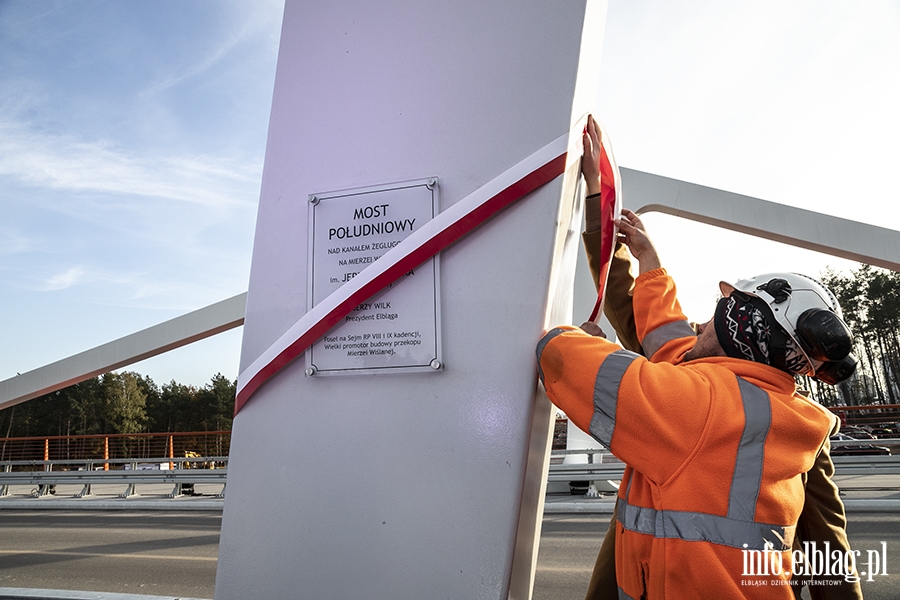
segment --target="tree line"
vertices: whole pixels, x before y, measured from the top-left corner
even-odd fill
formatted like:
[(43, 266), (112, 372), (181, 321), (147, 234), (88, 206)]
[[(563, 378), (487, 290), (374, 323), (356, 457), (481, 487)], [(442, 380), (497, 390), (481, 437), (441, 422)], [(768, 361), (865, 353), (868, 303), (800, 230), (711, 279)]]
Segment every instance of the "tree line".
[(173, 382), (159, 386), (150, 378), (134, 372), (112, 373), (102, 375), (0, 411), (0, 437), (57, 436), (103, 434), (155, 433), (230, 430), (237, 383), (218, 373), (202, 388)]
[(856, 406), (874, 404), (900, 404), (900, 390), (897, 385), (900, 372), (900, 273), (862, 264), (858, 268), (845, 275), (827, 269), (819, 278), (837, 297), (842, 309), (844, 318), (854, 335), (854, 354), (858, 360), (856, 373), (850, 380), (836, 386), (823, 385), (804, 377), (801, 383), (811, 390), (813, 397), (826, 406)]

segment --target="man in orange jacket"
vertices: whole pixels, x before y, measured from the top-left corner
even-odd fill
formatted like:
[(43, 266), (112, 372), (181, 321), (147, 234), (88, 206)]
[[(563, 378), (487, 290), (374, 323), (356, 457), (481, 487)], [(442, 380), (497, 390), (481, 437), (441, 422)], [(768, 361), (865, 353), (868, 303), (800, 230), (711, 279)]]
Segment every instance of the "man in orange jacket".
[[(806, 492), (793, 549), (803, 551), (803, 542), (815, 543), (817, 548), (828, 548), (843, 555), (851, 552), (846, 530), (847, 522), (845, 511), (838, 489), (832, 480), (834, 466), (830, 456), (830, 443), (826, 441), (811, 470), (804, 474)], [(625, 349), (644, 354), (635, 326), (632, 299), (635, 281), (631, 271), (630, 253), (624, 244), (618, 243), (609, 268), (604, 313), (616, 333), (618, 341)], [(815, 580), (807, 589), (811, 600), (862, 600), (863, 596), (859, 581), (839, 575), (797, 575), (792, 576), (791, 589), (799, 599), (806, 583)], [(616, 597), (617, 591), (614, 554), (616, 510), (599, 551), (584, 600), (602, 600)], [(590, 270), (596, 284), (600, 270), (600, 204), (590, 196), (585, 205), (585, 230), (583, 237)], [(597, 161), (597, 145), (600, 140), (596, 122), (591, 119), (585, 142), (587, 152), (584, 169), (591, 193), (598, 188), (596, 180), (600, 175), (598, 168), (592, 169), (591, 160)]]
[[(637, 217), (626, 210), (619, 226), (641, 267), (634, 291), (635, 331), (653, 362), (573, 328), (559, 328), (545, 335), (538, 348), (541, 375), (549, 395), (579, 427), (590, 432), (628, 464), (620, 492), (616, 542), (617, 579), (622, 597), (675, 598), (794, 597), (788, 584), (798, 555), (789, 551), (797, 520), (804, 506), (803, 474), (809, 471), (836, 423), (833, 416), (796, 393), (792, 373), (826, 374), (849, 353), (849, 332), (839, 319), (836, 301), (816, 282), (789, 273), (725, 287), (715, 315), (697, 338), (688, 326), (675, 297), (675, 291)], [(822, 327), (797, 322), (799, 309)], [(840, 348), (820, 346), (838, 340)], [(825, 331), (826, 341), (815, 337)]]
[[(802, 513), (798, 522), (793, 550), (803, 550), (803, 541), (814, 542), (819, 549), (827, 547), (844, 555), (851, 551), (846, 529), (847, 521), (844, 507), (837, 487), (833, 481), (834, 467), (830, 454), (830, 442), (826, 443), (816, 459), (814, 467), (804, 475), (806, 491)], [(634, 283), (628, 249), (624, 244), (619, 244), (610, 265), (606, 289), (605, 315), (615, 331), (619, 342), (624, 348), (643, 354), (635, 329), (632, 302)], [(617, 597), (614, 550), (617, 513), (615, 509), (594, 565), (585, 600), (603, 600)], [(809, 580), (816, 581), (807, 588), (810, 600), (859, 600), (863, 598), (860, 581), (842, 576), (806, 575), (801, 574), (792, 576), (791, 588), (797, 599), (802, 598), (801, 593)], [(585, 208), (586, 226), (583, 236), (591, 272), (596, 283), (599, 271), (599, 257), (596, 250), (600, 248), (598, 215), (588, 203)]]

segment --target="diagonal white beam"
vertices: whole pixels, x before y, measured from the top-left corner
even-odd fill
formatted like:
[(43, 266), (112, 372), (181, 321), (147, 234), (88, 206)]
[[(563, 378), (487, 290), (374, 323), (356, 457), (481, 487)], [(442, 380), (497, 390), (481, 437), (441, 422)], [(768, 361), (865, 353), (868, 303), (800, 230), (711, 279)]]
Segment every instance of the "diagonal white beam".
[(900, 272), (900, 232), (716, 189), (634, 170), (622, 168), (623, 198), (626, 207), (636, 212), (660, 212), (823, 253)]
[[(893, 270), (900, 271), (900, 232), (779, 204), (751, 197), (630, 169), (622, 168), (625, 205), (638, 213), (660, 212), (779, 242)], [(242, 325), (246, 306), (246, 292), (236, 296), (42, 367), (0, 382), (0, 409), (8, 407)]]
[(93, 377), (143, 360), (242, 325), (244, 320), (246, 301), (246, 292), (186, 314), (69, 357), (0, 382), (0, 410)]

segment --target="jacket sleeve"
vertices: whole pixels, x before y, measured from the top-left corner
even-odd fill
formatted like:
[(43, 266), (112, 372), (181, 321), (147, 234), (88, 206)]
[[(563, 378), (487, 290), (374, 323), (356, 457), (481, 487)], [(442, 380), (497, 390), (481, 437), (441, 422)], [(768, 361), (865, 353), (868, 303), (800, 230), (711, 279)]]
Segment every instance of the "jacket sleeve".
[[(632, 299), (635, 282), (631, 272), (631, 264), (628, 248), (618, 242), (609, 267), (603, 310), (605, 316), (615, 331), (618, 342), (626, 349), (643, 354), (636, 332)], [(590, 271), (596, 289), (599, 289), (600, 254), (601, 230), (583, 232), (582, 237)]]
[(537, 347), (539, 371), (549, 398), (579, 427), (610, 449), (612, 453), (657, 483), (664, 483), (688, 458), (701, 438), (710, 410), (711, 387), (702, 375), (688, 368), (667, 364), (656, 364), (601, 338), (591, 336), (576, 328), (560, 327), (547, 333)]
[(634, 314), (637, 335), (646, 356), (653, 362), (658, 363), (663, 362), (676, 364), (681, 362), (684, 354), (694, 346), (697, 336), (684, 314), (677, 299), (675, 283), (663, 267), (642, 274), (636, 279), (634, 294)]
[[(830, 441), (826, 440), (813, 467), (806, 475), (806, 491), (804, 507), (798, 522), (798, 535), (795, 541), (798, 550), (802, 541), (814, 542), (821, 548), (827, 542), (832, 550), (840, 550), (845, 557), (851, 550), (846, 532), (846, 519), (844, 506), (839, 496), (839, 491), (832, 479), (834, 472), (834, 466), (830, 456)], [(829, 577), (818, 577), (818, 579), (833, 579), (833, 585), (809, 585), (809, 590), (812, 600), (863, 600), (860, 582), (847, 582), (843, 576)]]

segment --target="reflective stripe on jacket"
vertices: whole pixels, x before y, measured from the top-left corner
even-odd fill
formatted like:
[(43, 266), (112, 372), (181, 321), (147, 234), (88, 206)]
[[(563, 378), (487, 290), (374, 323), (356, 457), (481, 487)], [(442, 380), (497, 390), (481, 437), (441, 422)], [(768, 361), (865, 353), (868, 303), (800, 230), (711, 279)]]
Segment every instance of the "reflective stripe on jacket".
[[(791, 541), (804, 496), (801, 474), (810, 469), (834, 421), (825, 410), (794, 394), (794, 378), (766, 365), (723, 357), (699, 359), (680, 365), (656, 361), (658, 354), (673, 362), (691, 348), (696, 338), (674, 323), (686, 322), (675, 299), (672, 281), (662, 269), (638, 277), (634, 295), (637, 331), (646, 352), (653, 348), (652, 361), (574, 328), (562, 327), (549, 332), (538, 345), (539, 370), (549, 397), (575, 424), (595, 437), (628, 465), (620, 490), (616, 556), (618, 582), (625, 598), (793, 598), (788, 582)], [(763, 559), (782, 573), (755, 578)], [(653, 332), (660, 332), (661, 344), (653, 341)]]

